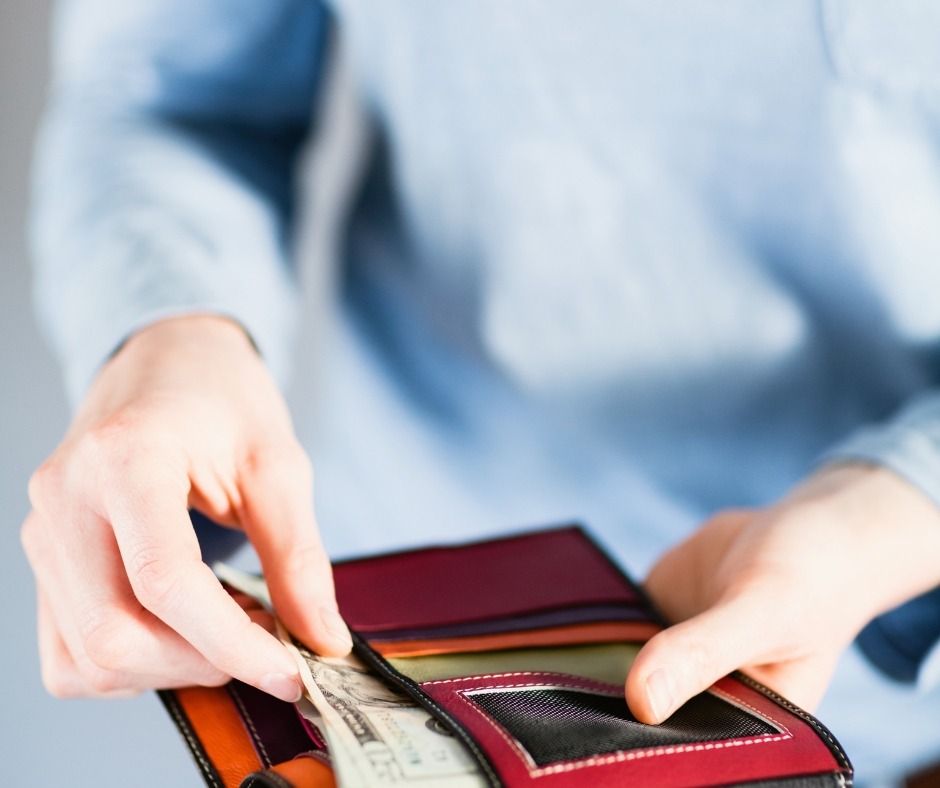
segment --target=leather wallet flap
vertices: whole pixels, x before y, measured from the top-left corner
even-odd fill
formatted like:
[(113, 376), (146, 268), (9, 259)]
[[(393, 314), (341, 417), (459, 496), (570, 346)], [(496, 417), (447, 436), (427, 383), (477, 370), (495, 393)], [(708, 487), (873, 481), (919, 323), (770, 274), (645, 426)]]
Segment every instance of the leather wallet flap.
[(382, 633), (426, 636), (431, 630), (471, 628), (462, 634), (481, 634), (480, 626), (488, 633), (502, 621), (528, 616), (538, 624), (539, 616), (552, 618), (554, 625), (579, 621), (637, 617), (643, 609), (637, 590), (578, 527), (567, 527), (453, 547), (421, 549), (336, 564), (334, 573), (340, 610), (351, 627), (370, 638)]

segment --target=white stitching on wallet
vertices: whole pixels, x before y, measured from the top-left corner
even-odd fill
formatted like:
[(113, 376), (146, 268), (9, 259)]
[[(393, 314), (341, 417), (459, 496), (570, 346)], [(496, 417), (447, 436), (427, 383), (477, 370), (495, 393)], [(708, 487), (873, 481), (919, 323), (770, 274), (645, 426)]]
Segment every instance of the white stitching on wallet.
[(713, 686), (707, 691), (713, 694), (720, 696), (733, 705), (741, 706), (753, 712), (760, 717), (764, 718), (772, 723), (789, 737), (793, 736), (786, 726), (766, 713), (759, 710), (739, 698)]
[(187, 722), (178, 708), (174, 699), (168, 706), (171, 714), (176, 722), (178, 728), (188, 743), (193, 754), (202, 766), (207, 780), (213, 788), (225, 788), (213, 775), (213, 768), (203, 755), (199, 744), (194, 738), (190, 732)]
[[(542, 677), (553, 680), (552, 684), (558, 683), (559, 678), (564, 678), (566, 674), (532, 671), (513, 672), (492, 674), (485, 674), (447, 679), (443, 679), (421, 682), (421, 686), (464, 683), (488, 679), (497, 679), (521, 677)], [(613, 685), (598, 681), (579, 677), (570, 677), (577, 680), (561, 686), (580, 689), (584, 689), (586, 685), (606, 694), (617, 695), (622, 691), (619, 687), (613, 688)], [(503, 684), (491, 686), (470, 687), (467, 691), (473, 691), (514, 687), (537, 686), (545, 682), (526, 682), (515, 684)]]
[(616, 753), (608, 756), (597, 756), (583, 760), (560, 763), (553, 766), (535, 770), (530, 773), (534, 776), (542, 776), (555, 773), (571, 771), (586, 767), (659, 756), (669, 755), (767, 743), (790, 739), (790, 735), (768, 735), (762, 737), (746, 739), (738, 739), (691, 745), (678, 745), (647, 750), (640, 750)]
[(431, 685), (457, 683), (480, 679), (488, 679), (508, 677), (547, 675), (547, 674), (530, 671), (490, 674), (483, 674), (466, 677), (461, 677), (428, 681), (421, 684)]
[[(544, 686), (544, 682), (531, 681), (519, 683), (478, 686), (456, 691), (455, 695), (477, 713), (529, 767), (529, 772), (534, 778), (599, 765), (693, 752), (697, 752), (789, 740), (793, 736), (783, 724), (735, 697), (714, 688), (709, 690), (731, 702), (737, 703), (766, 718), (776, 725), (783, 733), (688, 745), (674, 745), (643, 750), (637, 750), (556, 763), (549, 767), (535, 768), (530, 755), (499, 725), (466, 695), (482, 691)], [(533, 677), (542, 676), (558, 680), (558, 674), (524, 671), (500, 674), (488, 674), (471, 677), (438, 680), (421, 683), (430, 685), (465, 683), (472, 680), (493, 679), (508, 677)], [(619, 687), (616, 693), (602, 683), (585, 680), (585, 683), (604, 689), (603, 694), (612, 695), (619, 694)], [(576, 684), (570, 684), (570, 689), (584, 689)]]

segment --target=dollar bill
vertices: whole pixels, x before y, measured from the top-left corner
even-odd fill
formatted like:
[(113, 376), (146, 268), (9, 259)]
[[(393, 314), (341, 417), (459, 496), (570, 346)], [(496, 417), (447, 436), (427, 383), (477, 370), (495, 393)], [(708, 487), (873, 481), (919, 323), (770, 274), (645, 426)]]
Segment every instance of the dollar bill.
[[(444, 788), (480, 788), (488, 784), (462, 744), (447, 732), (434, 717), (407, 696), (390, 686), (353, 655), (342, 658), (326, 658), (316, 655), (294, 637), (278, 622), (278, 634), (297, 662), (305, 687), (306, 697), (316, 710), (316, 719), (310, 719), (324, 733), (339, 786), (354, 788), (377, 786), (440, 786)], [(263, 580), (218, 563), (213, 568), (221, 579), (270, 608), (270, 600)]]

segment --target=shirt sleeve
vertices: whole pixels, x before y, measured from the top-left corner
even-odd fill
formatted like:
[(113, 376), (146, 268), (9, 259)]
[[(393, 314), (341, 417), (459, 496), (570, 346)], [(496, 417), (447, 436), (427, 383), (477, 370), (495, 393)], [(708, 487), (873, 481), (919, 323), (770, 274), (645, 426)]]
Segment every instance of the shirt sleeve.
[(327, 38), (328, 18), (322, 6), (310, 0), (63, 0), (57, 7), (53, 35), (53, 75), (49, 105), (38, 143), (31, 233), (36, 268), (35, 294), (41, 326), (63, 362), (70, 400), (77, 405), (101, 364), (136, 330), (164, 317), (201, 311), (228, 316), (244, 325), (279, 380), (286, 376), (295, 297), (287, 251), (294, 161), (310, 122)]
[[(931, 391), (909, 403), (894, 418), (883, 424), (864, 427), (827, 453), (824, 460), (828, 462), (862, 461), (886, 467), (915, 485), (940, 507), (940, 392)], [(917, 684), (926, 690), (940, 685), (940, 586), (875, 619), (859, 635), (858, 644), (869, 660), (885, 673), (898, 681)]]

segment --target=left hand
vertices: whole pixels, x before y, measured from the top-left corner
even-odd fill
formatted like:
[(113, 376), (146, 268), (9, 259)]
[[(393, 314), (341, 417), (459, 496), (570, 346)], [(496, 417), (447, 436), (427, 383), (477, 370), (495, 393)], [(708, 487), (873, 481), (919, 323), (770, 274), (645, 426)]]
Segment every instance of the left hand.
[(646, 581), (646, 589), (669, 621), (679, 622), (652, 638), (638, 654), (625, 684), (628, 704), (638, 720), (651, 723), (663, 722), (679, 705), (738, 668), (803, 708), (813, 710), (825, 692), (839, 656), (871, 618), (940, 584), (940, 509), (921, 492), (889, 470), (867, 465), (846, 464), (822, 469), (781, 502), (764, 510), (733, 510), (719, 513), (658, 561)]

